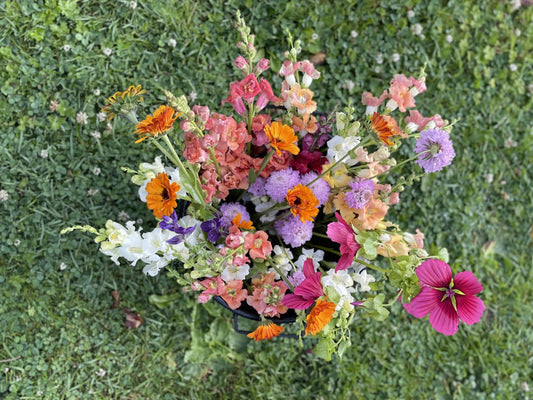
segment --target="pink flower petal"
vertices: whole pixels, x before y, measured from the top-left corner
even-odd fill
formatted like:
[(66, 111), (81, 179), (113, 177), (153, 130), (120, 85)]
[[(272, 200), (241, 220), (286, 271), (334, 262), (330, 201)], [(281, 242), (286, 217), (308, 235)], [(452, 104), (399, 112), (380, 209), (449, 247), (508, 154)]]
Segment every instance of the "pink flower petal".
[(469, 271), (465, 271), (457, 274), (454, 278), (454, 288), (459, 290), (466, 294), (473, 295), (477, 294), (483, 290), (482, 286), (475, 276)]
[(313, 299), (313, 302), (318, 298), (324, 295), (322, 284), (320, 278), (321, 274), (318, 272), (311, 277), (307, 278), (294, 290), (294, 294), (302, 297), (304, 300)]
[(304, 261), (303, 268), (304, 276), (307, 278), (309, 278), (316, 274), (318, 272), (315, 272), (314, 266), (312, 258), (308, 258)]
[(409, 304), (403, 304), (406, 311), (412, 315), (417, 318), (422, 318), (426, 316), (433, 308), (439, 304), (444, 294), (445, 293), (428, 287), (422, 287), (422, 288), (419, 294), (413, 298)]
[(295, 309), (301, 310), (306, 309), (312, 305), (315, 301), (317, 299), (310, 299), (306, 300), (304, 299), (300, 296), (293, 294), (287, 294), (283, 297), (282, 302), (282, 304), (290, 308)]
[(415, 271), (421, 283), (432, 287), (439, 288), (448, 287), (451, 281), (452, 277), (452, 272), (450, 266), (444, 262), (440, 260), (432, 259), (428, 259), (421, 264)]
[(484, 303), (481, 299), (467, 294), (466, 296), (456, 295), (455, 297), (457, 304), (457, 311), (460, 319), (464, 322), (470, 325), (479, 322), (485, 308)]
[(346, 239), (347, 232), (343, 224), (339, 222), (333, 222), (329, 224), (328, 223), (327, 232), (327, 236), (333, 241), (337, 243), (343, 243), (347, 240)]
[(431, 312), (429, 320), (433, 328), (439, 332), (445, 335), (454, 335), (457, 331), (459, 322), (459, 318), (456, 311), (454, 309), (450, 299), (448, 297), (444, 302), (440, 302), (436, 305)]

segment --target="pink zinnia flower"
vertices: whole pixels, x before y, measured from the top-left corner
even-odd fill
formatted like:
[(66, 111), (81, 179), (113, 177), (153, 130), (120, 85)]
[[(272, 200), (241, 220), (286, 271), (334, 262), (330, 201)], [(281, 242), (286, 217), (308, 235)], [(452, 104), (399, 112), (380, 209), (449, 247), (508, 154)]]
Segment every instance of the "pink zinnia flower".
[(321, 273), (314, 270), (313, 260), (309, 258), (304, 261), (303, 271), (306, 279), (294, 290), (294, 294), (286, 294), (283, 298), (282, 303), (289, 308), (303, 310), (309, 307), (320, 297), (324, 295), (324, 293), (321, 281)]
[(336, 267), (335, 271), (344, 270), (350, 267), (357, 252), (361, 246), (355, 241), (355, 238), (353, 229), (336, 211), (335, 216), (339, 222), (333, 222), (327, 225), (327, 236), (333, 241), (340, 244), (340, 248), (341, 256)]
[(483, 301), (473, 295), (482, 291), (483, 287), (470, 271), (458, 273), (452, 280), (452, 272), (450, 266), (441, 260), (430, 259), (423, 262), (416, 270), (422, 290), (409, 304), (403, 304), (406, 311), (417, 318), (422, 318), (429, 314), (429, 320), (433, 328), (446, 335), (454, 335), (457, 331), (460, 320), (470, 325), (478, 322), (485, 308)]

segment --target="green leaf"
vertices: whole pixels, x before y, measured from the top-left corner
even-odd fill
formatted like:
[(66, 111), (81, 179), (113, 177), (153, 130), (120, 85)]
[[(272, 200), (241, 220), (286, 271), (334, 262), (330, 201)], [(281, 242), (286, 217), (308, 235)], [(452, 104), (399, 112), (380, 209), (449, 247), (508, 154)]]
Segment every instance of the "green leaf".
[(176, 301), (181, 295), (180, 293), (173, 293), (175, 294), (163, 295), (157, 295), (153, 294), (149, 296), (149, 302), (154, 305), (161, 309), (162, 309), (168, 306), (172, 303)]

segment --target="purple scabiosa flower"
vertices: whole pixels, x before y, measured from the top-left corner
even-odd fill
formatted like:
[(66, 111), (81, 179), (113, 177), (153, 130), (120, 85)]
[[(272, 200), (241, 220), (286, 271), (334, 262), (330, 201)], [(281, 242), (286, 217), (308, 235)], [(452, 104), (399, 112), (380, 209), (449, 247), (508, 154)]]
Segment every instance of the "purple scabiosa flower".
[(177, 235), (167, 241), (167, 243), (175, 245), (181, 243), (185, 238), (185, 236), (191, 233), (195, 230), (196, 226), (194, 226), (187, 228), (182, 227), (178, 225), (178, 219), (177, 215), (175, 211), (169, 216), (163, 216), (162, 220), (159, 224), (159, 227), (164, 230), (169, 230), (177, 234)]
[(291, 167), (286, 169), (272, 172), (266, 182), (265, 186), (266, 194), (271, 197), (274, 201), (279, 202), (284, 201), (288, 190), (300, 183), (300, 176), (299, 172), (294, 170)]
[(260, 197), (266, 195), (267, 193), (265, 189), (265, 185), (266, 181), (265, 179), (261, 177), (257, 177), (256, 181), (249, 187), (248, 192), (255, 196), (259, 196)]
[(213, 243), (217, 241), (220, 237), (222, 233), (219, 231), (222, 227), (222, 221), (220, 216), (216, 214), (216, 217), (210, 220), (204, 222), (200, 225), (203, 232), (207, 233), (208, 240)]
[(292, 247), (299, 247), (311, 239), (314, 225), (312, 221), (301, 222), (300, 218), (290, 215), (289, 217), (277, 220), (274, 224), (274, 227), (284, 242)]
[(305, 276), (303, 272), (303, 268), (296, 270), (291, 276), (290, 276), (287, 278), (292, 285), (296, 288), (297, 287), (302, 283), (305, 278)]
[(448, 132), (437, 128), (421, 132), (420, 137), (416, 143), (414, 150), (419, 155), (417, 162), (424, 170), (427, 173), (439, 171), (444, 167), (450, 165), (455, 155), (452, 142), (449, 138)]
[(220, 211), (222, 215), (221, 219), (223, 228), (228, 228), (232, 225), (232, 221), (239, 213), (241, 216), (241, 221), (250, 221), (251, 219), (246, 207), (238, 203), (232, 203), (225, 203), (220, 205)]
[(361, 180), (360, 178), (355, 180), (348, 185), (353, 189), (345, 193), (344, 200), (349, 207), (357, 210), (362, 209), (368, 204), (373, 195), (375, 184), (373, 180), (367, 179)]
[[(319, 207), (326, 203), (329, 197), (330, 193), (330, 186), (324, 179), (320, 178), (308, 186), (311, 190), (319, 202)], [(315, 180), (318, 176), (318, 174), (314, 172), (310, 172), (302, 176), (301, 181), (303, 185), (307, 186), (307, 184)]]

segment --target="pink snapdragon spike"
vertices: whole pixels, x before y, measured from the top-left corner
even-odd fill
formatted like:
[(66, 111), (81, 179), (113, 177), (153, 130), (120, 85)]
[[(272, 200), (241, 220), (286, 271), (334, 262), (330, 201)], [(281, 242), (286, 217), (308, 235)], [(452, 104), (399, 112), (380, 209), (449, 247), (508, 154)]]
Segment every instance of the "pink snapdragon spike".
[(340, 214), (336, 212), (335, 215), (339, 222), (333, 222), (327, 225), (327, 236), (333, 241), (340, 244), (340, 248), (341, 256), (336, 267), (335, 272), (347, 269), (352, 263), (357, 252), (361, 247), (355, 240), (354, 232), (351, 226), (342, 218)]
[(242, 96), (243, 92), (240, 86), (239, 87), (239, 82), (234, 82), (230, 84), (230, 93), (226, 99), (221, 102), (221, 104), (230, 103), (238, 114), (242, 116), (247, 112), (246, 108), (244, 104)]
[(266, 79), (262, 78), (259, 83), (259, 86), (261, 90), (257, 99), (256, 106), (257, 106), (258, 112), (264, 109), (268, 102), (274, 102), (279, 100), (273, 93), (270, 83)]
[(474, 295), (482, 291), (483, 287), (470, 271), (459, 272), (452, 280), (452, 272), (450, 266), (441, 260), (427, 259), (416, 270), (421, 290), (419, 294), (413, 298), (409, 304), (402, 304), (407, 312), (417, 318), (422, 318), (429, 314), (429, 320), (433, 328), (444, 335), (452, 335), (457, 332), (460, 319), (469, 325), (479, 322), (485, 307), (483, 301)]
[(306, 309), (312, 305), (318, 298), (324, 295), (324, 293), (321, 281), (321, 273), (314, 270), (313, 259), (309, 258), (304, 261), (303, 271), (305, 278), (301, 284), (294, 289), (294, 294), (286, 294), (282, 300), (282, 304), (290, 308), (301, 310)]

